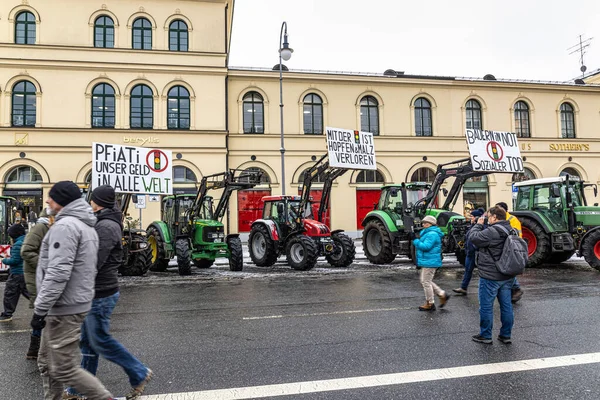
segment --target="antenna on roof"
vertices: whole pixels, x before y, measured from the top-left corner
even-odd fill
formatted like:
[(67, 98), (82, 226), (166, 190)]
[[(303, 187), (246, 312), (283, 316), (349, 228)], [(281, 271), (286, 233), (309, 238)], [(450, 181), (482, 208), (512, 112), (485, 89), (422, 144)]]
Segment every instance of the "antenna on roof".
[(583, 39), (582, 35), (579, 35), (579, 43), (567, 49), (567, 51), (570, 51), (569, 55), (576, 53), (580, 53), (580, 63), (581, 65), (580, 70), (582, 73), (582, 78), (585, 77), (585, 72), (587, 68), (584, 64), (584, 56), (587, 51), (587, 49), (591, 44), (593, 38)]

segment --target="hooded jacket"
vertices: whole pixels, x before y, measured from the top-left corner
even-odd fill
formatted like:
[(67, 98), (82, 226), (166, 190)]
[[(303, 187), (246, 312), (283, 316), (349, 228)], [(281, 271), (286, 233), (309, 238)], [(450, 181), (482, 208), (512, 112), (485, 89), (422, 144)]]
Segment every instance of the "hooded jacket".
[(97, 274), (95, 282), (95, 298), (102, 298), (110, 296), (119, 291), (118, 278), (118, 269), (122, 263), (123, 256), (122, 235), (122, 213), (119, 209), (113, 208), (105, 208), (95, 213), (98, 221), (95, 228), (99, 238), (99, 245), (97, 265)]
[(98, 236), (94, 228), (97, 220), (89, 204), (82, 199), (77, 199), (66, 206), (57, 214), (55, 222), (43, 240), (39, 257), (36, 275), (37, 297), (35, 301), (34, 312), (39, 315), (73, 315), (88, 312), (91, 308), (91, 304), (94, 297), (94, 286), (98, 253)]
[(438, 226), (433, 225), (422, 230), (420, 234), (420, 238), (414, 240), (413, 243), (416, 249), (417, 266), (427, 268), (438, 268), (442, 266), (442, 242), (441, 240), (444, 235)]
[(23, 275), (23, 260), (21, 256), (21, 249), (23, 242), (25, 238), (25, 234), (15, 238), (10, 250), (11, 258), (4, 258), (2, 261), (4, 264), (10, 267), (10, 274), (17, 275)]
[(505, 220), (485, 227), (481, 224), (476, 224), (469, 230), (469, 240), (477, 247), (476, 262), (479, 272), (480, 277), (490, 280), (497, 281), (503, 281), (513, 278), (513, 276), (504, 275), (498, 271), (494, 260), (498, 260), (501, 256), (505, 241), (508, 235), (498, 227), (494, 225), (501, 225), (506, 228), (509, 233), (511, 230), (511, 226), (509, 222)]
[(26, 236), (21, 249), (21, 253), (24, 263), (24, 274), (26, 286), (30, 296), (30, 301), (32, 308), (34, 303), (37, 291), (36, 288), (36, 272), (42, 241), (49, 229), (50, 225), (50, 221), (45, 210), (43, 210), (37, 220), (37, 222), (30, 230)]

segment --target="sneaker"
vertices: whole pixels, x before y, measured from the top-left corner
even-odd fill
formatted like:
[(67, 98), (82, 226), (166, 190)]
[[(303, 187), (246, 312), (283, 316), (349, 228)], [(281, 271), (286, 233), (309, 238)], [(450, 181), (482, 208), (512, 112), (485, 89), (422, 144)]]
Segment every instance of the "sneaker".
[(523, 295), (524, 292), (519, 288), (520, 289), (514, 289), (512, 290), (512, 294), (511, 301), (513, 304), (519, 301)]
[(472, 340), (479, 343), (488, 344), (492, 344), (493, 342), (491, 338), (485, 338), (478, 334), (479, 335), (476, 335), (472, 336)]
[(153, 376), (153, 373), (149, 368), (146, 376), (144, 380), (137, 386), (131, 389), (131, 391), (125, 396), (126, 400), (131, 400), (140, 398), (144, 391), (147, 384), (149, 383)]
[(3, 313), (0, 316), (0, 322), (11, 322), (12, 320), (12, 316), (9, 316)]
[(434, 311), (436, 308), (434, 303), (432, 302), (427, 302), (423, 305), (418, 307), (419, 310), (422, 311)]
[(512, 342), (511, 337), (510, 337), (499, 335), (497, 338), (499, 341), (505, 344), (511, 344)]
[(460, 288), (455, 288), (457, 289), (453, 289), (453, 292), (457, 293), (459, 295), (467, 295), (467, 290)]
[(445, 293), (444, 296), (440, 296), (440, 308), (443, 308), (446, 304), (450, 296), (448, 293)]

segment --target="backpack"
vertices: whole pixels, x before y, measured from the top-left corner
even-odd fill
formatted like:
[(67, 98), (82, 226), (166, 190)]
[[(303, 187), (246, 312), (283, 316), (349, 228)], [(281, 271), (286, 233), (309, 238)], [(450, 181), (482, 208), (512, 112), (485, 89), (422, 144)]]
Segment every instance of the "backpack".
[(504, 227), (498, 224), (497, 228), (499, 228), (508, 235), (504, 243), (501, 255), (499, 260), (494, 260), (496, 267), (500, 273), (510, 276), (514, 276), (522, 274), (527, 263), (528, 259), (528, 246), (524, 239), (520, 238), (516, 230), (511, 228), (510, 232)]

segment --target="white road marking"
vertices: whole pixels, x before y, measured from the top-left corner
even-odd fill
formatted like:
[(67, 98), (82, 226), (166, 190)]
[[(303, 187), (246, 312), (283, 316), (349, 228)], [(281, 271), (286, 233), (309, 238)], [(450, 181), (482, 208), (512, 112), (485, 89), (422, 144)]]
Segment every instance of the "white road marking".
[(303, 382), (223, 389), (192, 392), (141, 396), (142, 400), (234, 400), (306, 394), (313, 393), (395, 385), (488, 375), (544, 369), (551, 368), (600, 363), (600, 353), (583, 354), (497, 363), (417, 371), (389, 374)]
[(17, 333), (31, 332), (30, 328), (25, 330), (10, 330), (0, 331), (0, 334), (4, 334)]
[(413, 307), (395, 307), (393, 308), (369, 309), (357, 310), (337, 311), (331, 312), (309, 313), (298, 314), (280, 315), (261, 316), (251, 317), (243, 317), (242, 320), (251, 320), (274, 319), (285, 318), (304, 317), (321, 316), (332, 315), (355, 314), (359, 313), (380, 312), (393, 311), (404, 310), (408, 310)]

